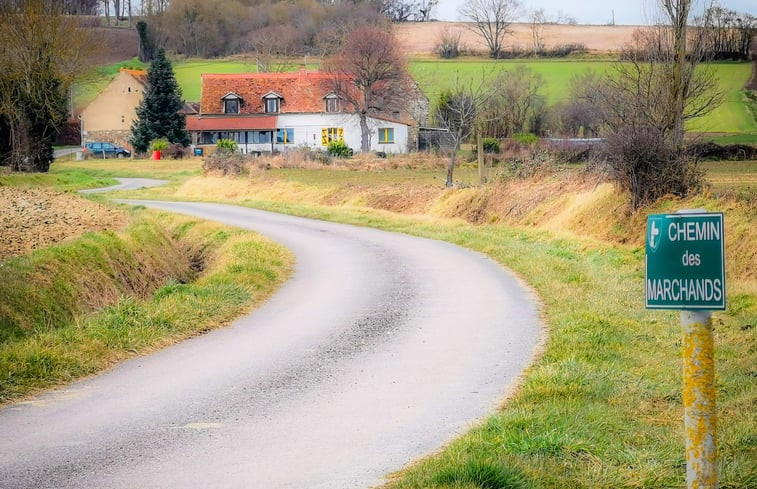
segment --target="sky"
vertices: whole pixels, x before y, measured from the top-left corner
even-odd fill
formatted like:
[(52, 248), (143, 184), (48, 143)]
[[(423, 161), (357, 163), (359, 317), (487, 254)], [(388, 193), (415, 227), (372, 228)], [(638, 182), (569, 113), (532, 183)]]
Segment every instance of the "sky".
[[(624, 25), (640, 25), (654, 23), (657, 1), (653, 0), (520, 0), (526, 11), (542, 7), (548, 16), (554, 16), (560, 9), (567, 15), (574, 18), (581, 24), (608, 24), (612, 22), (614, 12), (615, 24)], [(460, 20), (457, 12), (458, 8), (466, 0), (440, 0), (432, 16), (439, 20)], [(746, 12), (757, 16), (757, 0), (720, 0), (719, 4), (726, 8), (740, 12)], [(702, 0), (693, 0), (700, 5), (701, 11)]]

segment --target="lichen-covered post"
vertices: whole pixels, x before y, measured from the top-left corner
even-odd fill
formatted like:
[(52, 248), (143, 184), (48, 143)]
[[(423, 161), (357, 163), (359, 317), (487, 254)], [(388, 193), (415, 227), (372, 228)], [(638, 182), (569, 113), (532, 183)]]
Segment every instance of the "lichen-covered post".
[(685, 441), (685, 451), (687, 467), (687, 489), (714, 489), (718, 488), (717, 463), (716, 409), (715, 402), (716, 393), (714, 367), (714, 346), (710, 311), (700, 311), (682, 310), (681, 317), (683, 336), (683, 394)]

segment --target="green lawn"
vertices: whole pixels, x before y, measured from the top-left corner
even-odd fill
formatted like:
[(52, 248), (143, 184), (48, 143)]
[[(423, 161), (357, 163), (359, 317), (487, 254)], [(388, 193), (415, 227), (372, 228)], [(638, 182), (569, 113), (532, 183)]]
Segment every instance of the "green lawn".
[(191, 60), (183, 62), (178, 62), (173, 64), (175, 75), (183, 94), (185, 100), (190, 101), (199, 101), (201, 96), (201, 75), (205, 73), (232, 73), (256, 72), (256, 66), (252, 63), (239, 61), (197, 60)]

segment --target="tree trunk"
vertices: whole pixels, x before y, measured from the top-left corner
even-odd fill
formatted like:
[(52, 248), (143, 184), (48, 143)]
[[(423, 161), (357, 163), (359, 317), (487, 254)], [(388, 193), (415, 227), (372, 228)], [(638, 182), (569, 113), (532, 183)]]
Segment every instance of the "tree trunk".
[(453, 187), (453, 175), (455, 167), (456, 155), (457, 151), (454, 149), (450, 156), (450, 161), (447, 168), (446, 185), (444, 185), (448, 188)]
[(687, 23), (691, 0), (666, 0), (665, 6), (669, 16), (673, 28), (674, 58), (671, 89), (674, 100), (673, 141), (673, 145), (676, 151), (680, 151), (683, 145), (684, 123), (683, 119), (684, 105), (684, 92), (683, 69), (686, 58), (686, 41)]
[(360, 117), (361, 139), (361, 152), (370, 152), (370, 131), (367, 122), (367, 117), (364, 112), (360, 112), (359, 117)]
[(484, 155), (483, 144), (483, 138), (480, 132), (477, 135), (477, 159), (478, 163), (479, 183), (480, 185), (484, 185), (487, 179), (486, 172)]

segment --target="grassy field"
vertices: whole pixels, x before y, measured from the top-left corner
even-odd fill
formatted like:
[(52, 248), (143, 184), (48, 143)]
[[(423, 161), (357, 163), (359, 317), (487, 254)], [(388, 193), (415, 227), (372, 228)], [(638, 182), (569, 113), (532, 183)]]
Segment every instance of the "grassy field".
[[(565, 100), (570, 80), (575, 76), (591, 71), (604, 74), (614, 64), (610, 61), (554, 60), (517, 60), (513, 61), (469, 60), (461, 61), (417, 60), (409, 62), (410, 71), (432, 103), (442, 89), (451, 86), (458, 78), (462, 81), (472, 80), (492, 71), (502, 69), (513, 69), (518, 66), (526, 66), (543, 76), (545, 81), (544, 94), (550, 105)], [(691, 124), (690, 130), (701, 132), (744, 133), (757, 133), (757, 122), (747, 106), (743, 88), (751, 73), (751, 65), (747, 63), (716, 63), (715, 68), (725, 99), (723, 105), (701, 120)], [(177, 80), (187, 101), (200, 101), (201, 73), (238, 73), (254, 71), (255, 66), (249, 62), (234, 60), (188, 60), (175, 62), (173, 66)], [(105, 67), (97, 71), (91, 80), (77, 90), (76, 105), (82, 107), (96, 96), (118, 70), (120, 66), (138, 67), (142, 65), (137, 61), (131, 61)], [(308, 67), (315, 70), (315, 64)]]
[[(410, 71), (428, 97), (433, 101), (441, 90), (448, 88), (458, 79), (463, 83), (480, 78), (482, 74), (501, 69), (511, 70), (524, 65), (545, 79), (543, 93), (549, 105), (566, 100), (567, 91), (573, 77), (589, 72), (604, 73), (611, 69), (613, 61), (545, 60), (488, 61), (417, 61), (410, 64)], [(722, 105), (703, 119), (692, 124), (688, 129), (702, 132), (757, 133), (757, 122), (747, 108), (743, 88), (751, 74), (751, 65), (747, 63), (718, 63), (714, 65), (725, 99)]]

